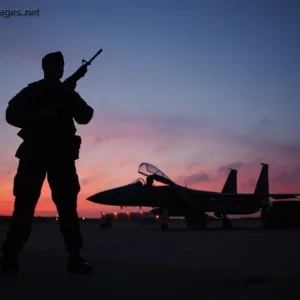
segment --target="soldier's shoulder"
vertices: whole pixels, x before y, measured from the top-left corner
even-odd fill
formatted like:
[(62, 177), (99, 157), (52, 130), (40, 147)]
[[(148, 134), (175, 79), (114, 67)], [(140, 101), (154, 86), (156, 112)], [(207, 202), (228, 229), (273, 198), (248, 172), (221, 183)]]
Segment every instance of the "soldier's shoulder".
[(22, 100), (23, 100), (29, 97), (36, 92), (40, 90), (43, 84), (43, 81), (41, 80), (38, 81), (30, 83), (16, 94), (9, 102), (9, 105), (14, 105), (12, 104), (18, 103)]
[(34, 82), (29, 83), (27, 87), (26, 88), (28, 89), (39, 88), (44, 86), (45, 85), (45, 81), (42, 79), (43, 80), (39, 80)]
[(23, 93), (28, 94), (26, 93), (34, 91), (38, 89), (39, 89), (44, 86), (44, 82), (43, 80), (39, 80), (39, 81), (32, 82), (30, 83), (19, 92), (18, 94), (25, 94)]

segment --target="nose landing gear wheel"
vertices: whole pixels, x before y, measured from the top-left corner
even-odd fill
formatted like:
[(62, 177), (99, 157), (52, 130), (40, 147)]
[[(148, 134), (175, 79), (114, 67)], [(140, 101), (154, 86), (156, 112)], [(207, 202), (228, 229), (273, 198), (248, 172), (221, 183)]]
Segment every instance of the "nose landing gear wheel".
[(167, 230), (168, 228), (168, 224), (164, 222), (162, 223), (161, 224), (161, 229), (163, 230)]
[(195, 223), (196, 229), (200, 230), (198, 229), (205, 229), (207, 226), (205, 219), (201, 218), (197, 220), (196, 221)]
[(232, 228), (232, 223), (230, 219), (226, 217), (224, 217), (223, 220), (223, 228), (230, 229), (228, 228)]

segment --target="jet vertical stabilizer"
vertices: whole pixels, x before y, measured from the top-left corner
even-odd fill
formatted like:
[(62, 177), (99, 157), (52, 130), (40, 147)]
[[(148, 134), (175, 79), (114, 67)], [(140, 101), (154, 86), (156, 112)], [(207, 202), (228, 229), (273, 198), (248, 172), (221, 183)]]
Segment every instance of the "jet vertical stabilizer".
[(235, 169), (230, 169), (229, 167), (230, 172), (226, 181), (221, 192), (222, 193), (237, 193), (237, 170)]
[[(254, 194), (269, 194), (269, 171), (268, 169), (269, 165), (267, 164), (261, 163), (262, 167), (257, 183), (254, 192)], [(262, 199), (262, 204), (269, 204), (269, 198), (268, 196), (264, 196)]]

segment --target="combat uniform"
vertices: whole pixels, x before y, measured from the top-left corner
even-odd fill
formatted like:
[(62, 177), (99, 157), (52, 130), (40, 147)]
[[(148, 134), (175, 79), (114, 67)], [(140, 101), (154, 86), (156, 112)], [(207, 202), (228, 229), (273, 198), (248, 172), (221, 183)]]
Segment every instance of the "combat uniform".
[[(40, 80), (31, 84), (20, 92), (10, 101), (6, 113), (6, 119), (8, 123), (16, 127), (22, 128), (18, 135), (24, 140), (16, 152), (19, 163), (18, 169), (14, 179), (13, 193), (15, 197), (14, 209), (10, 228), (2, 248), (4, 255), (15, 257), (21, 252), (30, 235), (35, 208), (39, 198), (46, 175), (52, 192), (52, 198), (57, 208), (59, 216), (60, 229), (64, 237), (64, 242), (71, 258), (80, 258), (79, 252), (82, 246), (82, 240), (77, 212), (77, 196), (80, 190), (80, 186), (76, 170), (75, 161), (79, 156), (81, 138), (75, 135), (76, 129), (73, 119), (79, 124), (87, 124), (92, 119), (93, 110), (75, 91), (68, 89), (59, 81), (54, 84), (44, 80)], [(34, 117), (35, 112), (53, 105), (57, 108), (57, 117), (48, 120)]]

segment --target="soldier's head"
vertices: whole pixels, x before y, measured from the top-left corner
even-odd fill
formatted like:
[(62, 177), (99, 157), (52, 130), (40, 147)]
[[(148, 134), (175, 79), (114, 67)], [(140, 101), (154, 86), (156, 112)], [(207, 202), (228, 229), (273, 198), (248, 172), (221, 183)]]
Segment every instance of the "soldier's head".
[(64, 58), (61, 52), (53, 52), (55, 53), (50, 53), (44, 56), (42, 60), (42, 66), (44, 73), (44, 77), (48, 79), (56, 80), (60, 80), (62, 77), (64, 73)]

